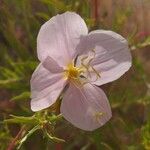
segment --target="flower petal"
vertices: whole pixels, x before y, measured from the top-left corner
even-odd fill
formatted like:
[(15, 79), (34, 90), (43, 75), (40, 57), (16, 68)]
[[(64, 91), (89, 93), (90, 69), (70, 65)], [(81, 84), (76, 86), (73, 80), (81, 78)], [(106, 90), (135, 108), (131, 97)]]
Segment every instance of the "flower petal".
[(59, 15), (53, 17), (43, 25), (42, 26), (39, 32), (37, 39), (37, 47), (38, 57), (40, 61), (42, 61), (49, 56), (56, 60), (61, 66), (63, 66), (70, 62), (75, 56), (74, 57), (76, 50), (75, 52), (76, 47), (80, 41), (80, 39), (82, 36), (87, 34), (88, 32), (86, 25), (84, 21), (80, 16), (75, 13), (71, 12), (66, 12), (66, 13)]
[[(64, 73), (60, 72), (60, 68), (56, 65), (56, 69), (54, 66), (50, 69), (50, 64), (48, 69), (47, 70), (44, 66), (47, 66), (48, 64), (47, 59), (45, 63), (44, 61), (44, 65), (41, 63), (34, 72), (31, 79), (31, 99), (32, 97), (31, 104), (31, 109), (34, 111), (38, 111), (46, 108), (50, 106), (55, 102), (66, 84), (66, 82), (67, 81), (63, 80), (63, 74)], [(52, 63), (55, 64), (55, 63), (56, 62)], [(55, 70), (55, 74), (54, 72)], [(59, 73), (56, 73), (57, 72)]]
[(67, 120), (77, 127), (84, 130), (91, 131), (100, 127), (106, 123), (111, 117), (112, 116), (111, 111), (111, 109), (109, 103), (105, 94), (100, 88), (95, 86), (88, 83), (86, 84), (84, 84), (82, 88), (79, 88), (72, 84), (71, 84), (69, 88), (66, 92), (62, 101), (61, 108), (61, 112), (66, 120)]
[(94, 70), (100, 74), (100, 78), (98, 78), (95, 82), (96, 77), (96, 73), (91, 69), (91, 80), (93, 84), (100, 85), (113, 81), (117, 79), (125, 73), (131, 66), (131, 62), (132, 62), (131, 58), (131, 54), (129, 50), (127, 41), (120, 35), (112, 31), (98, 30), (91, 32), (84, 41), (82, 46), (82, 50), (80, 50), (84, 53), (88, 52), (90, 53), (94, 53), (94, 52), (91, 51), (94, 50), (95, 51), (95, 55), (94, 59), (91, 62), (91, 66), (93, 66)]
[(52, 73), (62, 73), (64, 69), (64, 68), (59, 66), (55, 60), (48, 56), (42, 64), (44, 67)]

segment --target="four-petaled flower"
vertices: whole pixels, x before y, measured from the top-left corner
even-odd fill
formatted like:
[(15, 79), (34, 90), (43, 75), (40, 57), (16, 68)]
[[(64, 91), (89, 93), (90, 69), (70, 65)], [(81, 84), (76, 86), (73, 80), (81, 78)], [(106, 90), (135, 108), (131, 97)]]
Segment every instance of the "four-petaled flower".
[(39, 65), (32, 75), (31, 84), (31, 109), (34, 111), (38, 111), (47, 108), (56, 102), (61, 93), (63, 93), (63, 98), (61, 103), (60, 110), (65, 119), (72, 123), (75, 126), (81, 129), (91, 131), (100, 127), (106, 123), (112, 116), (110, 105), (105, 94), (98, 86), (102, 85), (117, 79), (129, 69), (131, 65), (131, 55), (129, 51), (127, 41), (121, 36), (115, 32), (102, 30), (96, 30), (89, 33), (86, 25), (83, 19), (75, 13), (71, 12), (66, 12), (66, 13), (59, 15), (53, 17), (42, 26), (37, 37), (37, 49), (38, 57), (41, 63)]

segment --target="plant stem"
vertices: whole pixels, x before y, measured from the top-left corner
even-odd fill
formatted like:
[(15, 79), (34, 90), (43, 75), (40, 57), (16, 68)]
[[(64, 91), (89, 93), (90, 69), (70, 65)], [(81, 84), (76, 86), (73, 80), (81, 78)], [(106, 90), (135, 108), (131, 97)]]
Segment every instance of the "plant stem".
[(25, 126), (23, 126), (23, 128), (22, 126), (20, 130), (14, 139), (9, 143), (7, 150), (14, 150), (18, 140), (21, 138), (22, 134), (25, 129)]
[(92, 4), (92, 15), (94, 19), (95, 24), (94, 22), (94, 24), (97, 25), (98, 24), (99, 16), (99, 6), (100, 0), (91, 0)]

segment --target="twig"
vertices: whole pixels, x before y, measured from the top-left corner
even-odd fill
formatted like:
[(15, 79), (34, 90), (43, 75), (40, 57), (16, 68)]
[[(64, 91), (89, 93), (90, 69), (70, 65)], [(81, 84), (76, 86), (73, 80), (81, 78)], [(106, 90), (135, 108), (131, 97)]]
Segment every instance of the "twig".
[(7, 150), (14, 150), (15, 146), (16, 146), (17, 142), (20, 138), (21, 137), (23, 130), (24, 132), (25, 126), (23, 126), (20, 130), (16, 136), (9, 144)]
[(97, 22), (99, 18), (98, 19), (99, 15), (98, 10), (99, 12), (98, 7), (98, 0), (94, 0), (94, 15), (96, 23), (97, 23)]
[(94, 19), (95, 25), (97, 25), (99, 18), (99, 6), (100, 0), (91, 0), (92, 2), (92, 15)]

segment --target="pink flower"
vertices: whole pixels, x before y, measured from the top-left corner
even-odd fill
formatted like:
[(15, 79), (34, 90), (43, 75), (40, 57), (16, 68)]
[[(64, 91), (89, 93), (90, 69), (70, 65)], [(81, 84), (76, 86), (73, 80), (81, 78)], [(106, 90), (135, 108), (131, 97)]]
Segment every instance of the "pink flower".
[(37, 37), (37, 49), (38, 57), (41, 63), (39, 65), (32, 75), (31, 84), (31, 109), (34, 111), (38, 111), (48, 107), (55, 103), (59, 96), (62, 94), (63, 98), (61, 104), (60, 110), (65, 119), (72, 123), (75, 126), (84, 130), (91, 131), (100, 127), (106, 123), (110, 119), (112, 115), (110, 106), (106, 96), (102, 89), (97, 86), (99, 86), (115, 80), (125, 73), (131, 67), (131, 55), (129, 51), (127, 41), (121, 36), (115, 32), (102, 30), (96, 30), (89, 33), (86, 25), (83, 19), (75, 13), (71, 12), (66, 12), (66, 13), (59, 15), (53, 17), (42, 26)]

